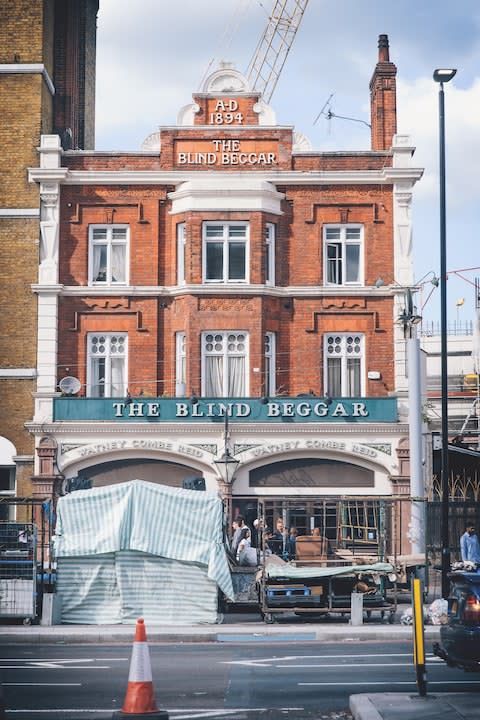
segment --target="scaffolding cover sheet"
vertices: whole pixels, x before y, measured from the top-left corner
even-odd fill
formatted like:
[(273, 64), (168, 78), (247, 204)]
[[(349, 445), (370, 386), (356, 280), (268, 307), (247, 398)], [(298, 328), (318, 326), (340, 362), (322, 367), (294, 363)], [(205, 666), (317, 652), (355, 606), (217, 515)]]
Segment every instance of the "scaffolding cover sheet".
[(178, 562), (177, 566), (182, 572), (186, 563), (192, 563), (204, 568), (206, 576), (223, 591), (226, 596), (233, 600), (233, 588), (222, 535), (223, 503), (216, 494), (168, 487), (138, 480), (110, 486), (77, 491), (58, 499), (56, 533), (54, 540), (56, 555), (60, 564), (61, 558), (88, 557), (131, 551)]
[(324, 567), (296, 567), (288, 564), (268, 563), (268, 560), (265, 566), (265, 575), (269, 578), (275, 579), (282, 578), (292, 579), (307, 578), (320, 578), (332, 576), (349, 575), (361, 573), (390, 573), (394, 572), (394, 567), (389, 563), (383, 563), (381, 562), (363, 565), (338, 566)]
[(208, 578), (206, 566), (194, 563), (177, 561), (135, 551), (121, 551), (114, 553), (58, 558), (57, 577), (57, 593), (61, 600), (61, 623), (106, 625), (113, 624), (134, 624), (139, 617), (143, 617), (148, 624), (175, 625), (214, 623), (218, 621), (217, 606), (217, 587), (215, 582)]

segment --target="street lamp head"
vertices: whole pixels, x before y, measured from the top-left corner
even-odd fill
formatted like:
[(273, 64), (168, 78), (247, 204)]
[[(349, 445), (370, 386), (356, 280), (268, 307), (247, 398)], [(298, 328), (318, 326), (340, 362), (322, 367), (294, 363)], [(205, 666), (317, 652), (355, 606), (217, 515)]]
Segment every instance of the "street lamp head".
[(240, 463), (231, 453), (228, 447), (225, 447), (224, 451), (221, 457), (215, 460), (214, 463), (222, 480), (226, 484), (230, 484), (232, 483), (237, 469)]
[(445, 83), (450, 81), (455, 75), (457, 71), (456, 69), (449, 69), (442, 68), (434, 70), (433, 77), (434, 81), (440, 83)]

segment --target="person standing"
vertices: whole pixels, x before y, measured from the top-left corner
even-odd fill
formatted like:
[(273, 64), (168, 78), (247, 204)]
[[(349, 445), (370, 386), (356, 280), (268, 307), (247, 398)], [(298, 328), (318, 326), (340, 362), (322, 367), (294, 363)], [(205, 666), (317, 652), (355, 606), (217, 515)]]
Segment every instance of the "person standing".
[(289, 554), (291, 558), (295, 558), (296, 550), (296, 540), (298, 533), (297, 528), (293, 526), (291, 528), (290, 526), (289, 545), (289, 549), (288, 547)]
[(282, 519), (278, 518), (276, 522), (276, 530), (268, 537), (268, 546), (272, 553), (281, 557), (288, 555), (288, 535)]
[(231, 543), (231, 550), (233, 557), (236, 557), (239, 543), (243, 535), (242, 530), (247, 528), (244, 519), (243, 515), (239, 515), (233, 520), (232, 525), (233, 531), (234, 531)]
[(469, 561), (477, 563), (480, 563), (480, 543), (474, 526), (470, 524), (466, 526), (465, 532), (460, 539), (460, 548), (462, 561)]

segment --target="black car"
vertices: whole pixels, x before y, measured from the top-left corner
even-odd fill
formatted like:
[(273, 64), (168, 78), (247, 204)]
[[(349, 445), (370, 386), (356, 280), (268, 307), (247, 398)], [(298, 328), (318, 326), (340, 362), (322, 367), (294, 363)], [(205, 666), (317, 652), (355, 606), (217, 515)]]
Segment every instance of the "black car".
[(448, 600), (448, 624), (440, 626), (440, 643), (434, 643), (433, 649), (434, 654), (445, 660), (448, 666), (462, 668), (466, 671), (475, 671), (480, 672), (480, 572), (471, 572), (457, 571), (449, 574), (450, 586), (450, 592)]

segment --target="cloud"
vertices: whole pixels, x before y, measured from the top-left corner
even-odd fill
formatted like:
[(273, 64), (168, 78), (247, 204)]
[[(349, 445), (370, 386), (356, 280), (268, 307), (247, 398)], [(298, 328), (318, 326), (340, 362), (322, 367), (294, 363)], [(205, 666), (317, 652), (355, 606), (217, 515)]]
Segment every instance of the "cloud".
[[(478, 77), (471, 86), (465, 88), (457, 87), (454, 80), (444, 86), (445, 106), (445, 135), (447, 191), (450, 203), (458, 209), (475, 203), (480, 205), (480, 190), (477, 179), (477, 171), (480, 161), (480, 134), (478, 130), (478, 118), (480, 114), (480, 81)], [(420, 78), (412, 84), (398, 81), (398, 126), (400, 132), (412, 135), (417, 149), (413, 162), (425, 168), (425, 174), (418, 188), (418, 197), (428, 201), (438, 194), (439, 150), (439, 133), (438, 84), (429, 78)]]

